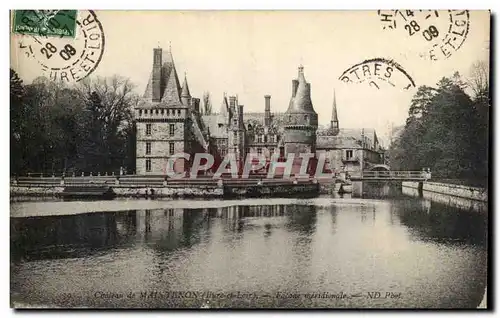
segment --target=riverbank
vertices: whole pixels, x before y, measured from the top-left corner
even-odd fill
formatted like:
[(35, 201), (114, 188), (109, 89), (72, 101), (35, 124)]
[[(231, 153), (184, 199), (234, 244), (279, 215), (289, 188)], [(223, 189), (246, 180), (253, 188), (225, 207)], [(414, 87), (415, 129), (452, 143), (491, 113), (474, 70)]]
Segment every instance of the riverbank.
[(403, 188), (408, 188), (417, 189), (417, 190), (453, 196), (460, 198), (479, 201), (486, 202), (488, 201), (488, 195), (487, 190), (483, 188), (454, 184), (447, 183), (429, 182), (419, 182), (405, 181), (401, 183)]
[[(210, 198), (260, 196), (273, 196), (278, 195), (283, 196), (300, 194), (303, 195), (319, 193), (319, 185), (314, 183), (307, 182), (287, 183), (268, 183), (263, 182), (259, 183), (230, 185), (219, 184), (209, 185), (193, 184), (187, 183), (183, 185), (148, 186), (140, 185), (109, 185), (113, 192), (118, 197), (193, 197)], [(11, 197), (29, 196), (48, 197), (59, 197), (64, 192), (65, 186), (47, 185), (38, 185), (34, 186), (24, 185), (13, 185), (9, 188)]]

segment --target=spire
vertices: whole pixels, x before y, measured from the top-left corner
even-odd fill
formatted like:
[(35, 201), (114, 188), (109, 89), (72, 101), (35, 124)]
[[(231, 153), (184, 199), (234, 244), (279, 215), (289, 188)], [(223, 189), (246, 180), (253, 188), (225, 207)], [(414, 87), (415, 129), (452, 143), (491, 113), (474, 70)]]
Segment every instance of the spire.
[(187, 76), (185, 72), (184, 74), (184, 80), (182, 88), (181, 97), (191, 97), (187, 81)]
[(338, 125), (338, 119), (337, 110), (336, 101), (335, 88), (334, 91), (333, 102), (332, 115), (331, 119), (332, 125), (335, 122), (337, 122), (337, 127)]
[(162, 70), (163, 70), (165, 87), (163, 95), (161, 101), (168, 104), (173, 105), (177, 105), (181, 104), (180, 95), (181, 89), (177, 73), (175, 67), (171, 50), (164, 52)]

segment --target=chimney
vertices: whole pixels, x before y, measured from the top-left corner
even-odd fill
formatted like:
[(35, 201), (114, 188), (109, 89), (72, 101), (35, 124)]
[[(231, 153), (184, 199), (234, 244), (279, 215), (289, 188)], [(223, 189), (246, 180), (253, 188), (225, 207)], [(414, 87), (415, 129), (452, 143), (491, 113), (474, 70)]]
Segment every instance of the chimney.
[(154, 48), (153, 51), (153, 60), (152, 83), (152, 101), (155, 102), (159, 102), (161, 99), (161, 76), (162, 54), (162, 49), (160, 48)]
[(244, 126), (243, 121), (243, 115), (244, 109), (244, 105), (239, 105), (239, 111), (238, 115), (239, 121), (239, 126), (242, 127)]
[(231, 110), (233, 114), (236, 112), (236, 96), (229, 96), (229, 105)]
[(265, 112), (264, 123), (265, 127), (269, 127), (270, 125), (271, 118), (270, 107), (271, 107), (270, 104), (271, 95), (266, 95), (264, 96), (265, 100)]
[(192, 102), (195, 110), (196, 112), (200, 113), (200, 109), (199, 107), (200, 103), (200, 99), (198, 98), (192, 98)]
[(295, 97), (296, 95), (297, 90), (299, 83), (300, 82), (296, 79), (295, 79), (293, 80), (292, 81), (292, 97)]

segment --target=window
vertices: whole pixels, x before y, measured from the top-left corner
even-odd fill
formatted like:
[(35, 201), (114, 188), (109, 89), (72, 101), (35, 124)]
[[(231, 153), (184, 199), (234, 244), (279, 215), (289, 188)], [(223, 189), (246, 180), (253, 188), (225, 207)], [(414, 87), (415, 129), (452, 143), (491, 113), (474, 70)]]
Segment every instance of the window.
[(161, 115), (164, 115), (164, 109), (161, 109)]
[(169, 152), (172, 156), (174, 153), (174, 144), (175, 143), (171, 142), (169, 144)]
[(169, 124), (169, 132), (170, 136), (173, 136), (174, 134), (174, 128), (175, 128), (174, 124)]
[(170, 111), (171, 110), (167, 109), (167, 116), (170, 116)]
[(146, 159), (146, 172), (150, 172), (151, 170), (151, 159)]
[(346, 159), (351, 159), (353, 156), (353, 151), (351, 150), (346, 150)]
[(270, 155), (273, 155), (274, 154), (274, 150), (276, 150), (272, 147), (270, 147), (269, 150)]
[(157, 108), (156, 110), (156, 115), (160, 114), (159, 113), (159, 110)]
[(150, 124), (146, 124), (146, 135), (151, 135), (151, 131), (152, 125)]
[(308, 115), (305, 115), (304, 118), (307, 122), (308, 119)]
[(220, 151), (222, 157), (224, 157), (226, 154), (226, 149), (222, 149), (221, 152)]
[(234, 138), (237, 138), (237, 131), (233, 131), (233, 134)]
[(260, 143), (262, 142), (262, 135), (258, 135), (257, 138), (257, 142)]
[(143, 115), (142, 114), (142, 110), (139, 110), (139, 116)]
[(151, 142), (147, 142), (146, 145), (146, 153), (147, 155), (151, 154)]
[(264, 137), (264, 143), (267, 143), (268, 141), (268, 137), (266, 134)]
[(262, 148), (258, 147), (260, 148), (257, 148), (257, 154), (261, 155), (262, 153)]
[(179, 108), (177, 111), (177, 115), (180, 116), (181, 115), (181, 111)]

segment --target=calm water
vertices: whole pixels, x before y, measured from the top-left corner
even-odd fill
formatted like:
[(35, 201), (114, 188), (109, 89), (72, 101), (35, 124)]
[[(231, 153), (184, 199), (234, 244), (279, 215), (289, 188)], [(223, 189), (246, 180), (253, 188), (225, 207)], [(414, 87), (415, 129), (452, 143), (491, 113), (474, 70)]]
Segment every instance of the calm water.
[(149, 200), (90, 202), (19, 202), (11, 204), (11, 299), (16, 304), (41, 304), (54, 306), (151, 307), (336, 307), (359, 308), (364, 307), (475, 308), (481, 301), (486, 283), (487, 245), (487, 213), (462, 210), (449, 204), (438, 203), (386, 189), (381, 192), (365, 193), (365, 198), (270, 199), (234, 201), (153, 201)]

